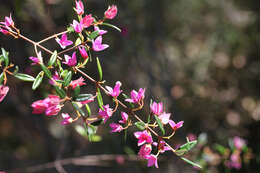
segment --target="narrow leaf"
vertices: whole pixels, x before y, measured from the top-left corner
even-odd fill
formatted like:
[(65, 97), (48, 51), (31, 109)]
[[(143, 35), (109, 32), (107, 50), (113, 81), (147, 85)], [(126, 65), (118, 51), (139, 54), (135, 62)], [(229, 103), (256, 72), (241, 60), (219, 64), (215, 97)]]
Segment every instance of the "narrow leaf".
[(186, 143), (182, 145), (176, 150), (176, 154), (179, 156), (180, 156), (186, 153), (192, 149), (197, 143), (197, 140), (193, 140), (195, 141), (189, 141)]
[(190, 164), (193, 166), (197, 167), (201, 169), (202, 167), (200, 165), (189, 160), (187, 158), (181, 157), (181, 159)]
[(99, 31), (95, 31), (91, 33), (88, 37), (92, 40), (96, 38), (99, 34)]
[(99, 107), (103, 110), (103, 101), (101, 93), (99, 87), (97, 90), (97, 98)]
[(81, 39), (80, 38), (76, 38), (78, 39), (76, 40), (74, 45), (77, 46), (81, 44)]
[(32, 82), (36, 79), (34, 77), (27, 74), (22, 73), (18, 73), (14, 76), (17, 78), (21, 80), (26, 81)]
[(91, 94), (79, 94), (75, 100), (78, 102), (86, 101), (87, 100), (93, 97), (93, 95)]
[(64, 80), (64, 86), (66, 87), (70, 84), (72, 77), (72, 73), (70, 70), (65, 77)]
[(13, 75), (16, 75), (18, 73), (19, 69), (19, 67), (17, 66), (15, 66), (15, 70), (13, 71)]
[(52, 66), (56, 61), (57, 57), (57, 53), (56, 49), (49, 60), (48, 65), (48, 66)]
[(80, 86), (76, 86), (74, 89), (73, 96), (75, 98), (77, 98), (80, 93)]
[(102, 80), (103, 76), (102, 68), (98, 57), (95, 59), (97, 60), (97, 64), (99, 76), (100, 82)]
[(42, 70), (36, 77), (33, 83), (32, 88), (34, 91), (37, 87), (38, 88), (42, 81), (44, 74), (44, 73)]
[(138, 129), (143, 130), (145, 129), (145, 123), (141, 122), (136, 122), (135, 125)]
[(104, 23), (103, 21), (102, 25), (105, 25), (115, 29), (119, 31), (120, 33), (121, 31), (121, 29), (114, 25), (108, 23)]
[(1, 48), (3, 57), (4, 58), (5, 66), (7, 67), (9, 65), (9, 61), (8, 52), (6, 52), (4, 48)]
[(72, 104), (75, 110), (79, 112), (82, 116), (85, 116), (85, 114), (83, 110), (78, 106), (77, 102), (72, 102)]
[(57, 94), (62, 98), (65, 98), (66, 94), (66, 93), (63, 89), (58, 86), (54, 86)]
[(157, 122), (160, 129), (163, 135), (165, 135), (165, 131), (162, 123), (161, 124), (161, 120), (158, 118), (159, 117), (155, 115), (154, 118), (155, 116), (156, 122)]
[(0, 75), (0, 86), (3, 82), (4, 78), (4, 74), (3, 71)]
[(86, 137), (87, 137), (87, 133), (85, 129), (81, 126), (80, 125), (76, 125), (75, 128), (76, 132), (78, 132), (81, 136)]
[(88, 117), (91, 116), (91, 110), (88, 104), (85, 105), (88, 115)]
[(49, 79), (53, 78), (52, 77), (51, 73), (47, 67), (43, 64), (40, 64), (41, 67), (44, 72)]

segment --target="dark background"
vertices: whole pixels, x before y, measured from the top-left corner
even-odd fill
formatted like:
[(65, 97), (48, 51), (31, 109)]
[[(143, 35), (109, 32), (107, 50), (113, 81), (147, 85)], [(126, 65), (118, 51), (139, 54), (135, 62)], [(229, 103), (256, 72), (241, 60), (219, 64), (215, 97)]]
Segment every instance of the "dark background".
[[(108, 5), (117, 4), (119, 11), (118, 16), (110, 22), (123, 29), (122, 33), (108, 28), (109, 34), (105, 35), (102, 42), (110, 44), (110, 48), (97, 54), (103, 64), (104, 76), (107, 85), (113, 85), (118, 80), (122, 81), (124, 91), (131, 91), (131, 89), (146, 88), (146, 104), (151, 99), (163, 102), (167, 111), (172, 113), (172, 118), (177, 121), (184, 120), (184, 126), (170, 142), (176, 145), (185, 142), (185, 136), (191, 133), (197, 135), (205, 131), (208, 135), (209, 144), (219, 143), (227, 146), (227, 139), (237, 135), (246, 139), (249, 147), (253, 149), (254, 157), (250, 164), (244, 166), (240, 172), (259, 172), (260, 142), (260, 93), (259, 89), (260, 79), (260, 23), (259, 4), (257, 0), (160, 0), (88, 0), (85, 4), (86, 14), (91, 13), (101, 18)], [(76, 157), (92, 154), (125, 154), (125, 148), (129, 147), (137, 153), (136, 140), (130, 132), (126, 144), (123, 139), (123, 134), (110, 134), (107, 124), (99, 129), (98, 134), (102, 135), (102, 142), (96, 143), (91, 143), (76, 133), (72, 125), (64, 127), (59, 124), (61, 119), (57, 117), (46, 117), (42, 115), (32, 115), (30, 106), (33, 101), (44, 98), (44, 87), (32, 92), (30, 83), (22, 82), (10, 77), (7, 84), (10, 88), (10, 92), (0, 106), (0, 171), (37, 165), (63, 158)], [(0, 7), (1, 22), (11, 12), (16, 25), (20, 29), (22, 34), (36, 41), (66, 29), (76, 16), (72, 8), (74, 4), (72, 0), (1, 0)], [(166, 154), (167, 159), (158, 162), (161, 169), (146, 168), (144, 162), (126, 162), (122, 165), (114, 163), (107, 167), (102, 166), (65, 166), (67, 172), (180, 172), (196, 172), (191, 166), (183, 162), (172, 154)], [(22, 40), (17, 40), (0, 34), (0, 46), (10, 52), (11, 61), (20, 66), (20, 71), (29, 73), (34, 70), (29, 67), (28, 57), (34, 55), (32, 45)], [(88, 64), (88, 74), (96, 77), (96, 64)], [(58, 45), (52, 41), (44, 45), (53, 50), (58, 49)], [(220, 169), (213, 168), (207, 172), (221, 172)], [(41, 172), (58, 172), (54, 169), (46, 169)], [(93, 111), (98, 109), (93, 106)]]

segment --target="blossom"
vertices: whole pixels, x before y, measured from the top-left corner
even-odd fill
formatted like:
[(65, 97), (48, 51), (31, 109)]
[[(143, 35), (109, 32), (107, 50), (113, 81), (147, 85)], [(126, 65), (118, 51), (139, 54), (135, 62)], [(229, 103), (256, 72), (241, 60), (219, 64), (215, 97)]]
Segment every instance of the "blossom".
[(62, 33), (61, 39), (57, 38), (55, 39), (59, 45), (60, 45), (62, 49), (65, 49), (67, 45), (68, 46), (73, 44), (73, 42), (67, 39), (67, 36), (65, 32), (63, 35)]
[(70, 86), (74, 89), (78, 86), (86, 85), (86, 83), (84, 83), (84, 80), (81, 76), (79, 79), (71, 81), (69, 85)]
[(245, 140), (237, 136), (235, 136), (233, 140), (234, 145), (238, 150), (242, 149), (245, 144)]
[(236, 151), (230, 156), (230, 160), (226, 161), (225, 163), (227, 167), (231, 168), (240, 169), (242, 165), (241, 164), (240, 151)]
[(56, 70), (55, 72), (51, 79), (49, 79), (49, 83), (52, 85), (55, 85), (57, 83), (54, 81), (59, 80), (60, 80), (60, 77), (58, 72)]
[(102, 35), (107, 33), (107, 31), (105, 30), (98, 29), (100, 28), (98, 26), (94, 26), (94, 31), (98, 31), (99, 35)]
[(94, 21), (94, 19), (91, 14), (87, 15), (81, 20), (81, 21), (83, 28), (87, 28), (92, 25), (92, 24)]
[(92, 47), (94, 51), (102, 51), (110, 46), (106, 44), (102, 44), (102, 36), (98, 36), (95, 40), (92, 40)]
[(164, 113), (166, 112), (163, 113), (157, 117), (161, 120), (162, 124), (168, 124), (169, 120), (171, 114), (169, 113)]
[(43, 100), (39, 100), (32, 103), (33, 112), (31, 113), (35, 114), (39, 114), (44, 113), (49, 116), (53, 115), (57, 115), (58, 113), (61, 109), (60, 100), (59, 96), (53, 95), (49, 95), (48, 97)]
[(172, 149), (166, 145), (165, 141), (161, 140), (160, 139), (159, 146), (157, 142), (153, 142), (153, 145), (158, 147), (158, 150), (161, 152), (159, 153), (164, 153), (164, 152)]
[(43, 61), (42, 58), (42, 54), (40, 50), (37, 55), (39, 57), (34, 57), (32, 56), (28, 58), (34, 62), (30, 65), (33, 65), (41, 63)]
[(120, 91), (121, 83), (120, 81), (117, 81), (115, 86), (114, 89), (108, 86), (106, 86), (106, 88), (108, 91), (109, 95), (111, 95), (113, 97), (118, 97), (119, 95), (122, 91), (121, 89)]
[(0, 85), (0, 101), (1, 103), (3, 99), (4, 99), (7, 94), (9, 90), (9, 87), (8, 86)]
[(62, 113), (62, 116), (64, 120), (60, 123), (63, 125), (66, 125), (72, 123), (73, 121), (73, 120), (68, 113)]
[(117, 6), (115, 5), (111, 5), (113, 6), (109, 6), (107, 10), (105, 11), (104, 15), (106, 19), (113, 19), (117, 14)]
[(73, 19), (73, 24), (71, 24), (71, 25), (75, 31), (75, 32), (80, 33), (81, 33), (83, 29), (83, 25), (81, 21), (80, 24), (78, 21), (74, 20)]
[(131, 91), (131, 99), (125, 99), (125, 101), (132, 103), (138, 103), (142, 100), (144, 99), (145, 89), (140, 88), (138, 92), (134, 90)]
[(5, 25), (5, 26), (8, 30), (10, 26), (14, 26), (14, 23), (12, 19), (11, 15), (10, 13), (10, 17), (5, 16), (7, 17), (5, 17), (5, 22), (0, 22), (1, 24)]
[(144, 144), (146, 145), (142, 145), (138, 153), (139, 157), (143, 159), (148, 159), (152, 150), (152, 148), (151, 144)]
[(84, 46), (79, 46), (78, 48), (80, 53), (82, 57), (82, 58), (87, 59), (88, 57), (87, 51), (86, 50)]
[(157, 156), (156, 156), (152, 154), (147, 158), (148, 162), (147, 166), (150, 167), (154, 165), (157, 169), (158, 167)]
[(113, 112), (114, 111), (110, 108), (109, 107), (108, 103), (107, 105), (103, 105), (103, 110), (101, 109), (99, 109), (99, 115), (104, 119), (104, 123), (112, 116)]
[(139, 131), (134, 133), (134, 135), (138, 140), (138, 146), (140, 146), (146, 143), (152, 143), (152, 138), (150, 134), (145, 130), (143, 131)]
[(163, 111), (163, 103), (162, 102), (158, 103), (154, 102), (150, 105), (150, 109), (152, 113), (156, 115), (160, 115)]
[(84, 14), (84, 6), (81, 0), (77, 1), (76, 2), (76, 8), (74, 8), (74, 9), (78, 15), (80, 15)]
[(111, 123), (110, 126), (112, 128), (111, 132), (119, 132), (123, 130), (123, 127), (119, 124), (115, 123)]
[(122, 120), (119, 120), (119, 123), (125, 124), (127, 122), (128, 118), (128, 114), (124, 112), (121, 112), (121, 114)]
[(176, 130), (182, 127), (184, 122), (185, 121), (181, 121), (176, 124), (173, 120), (169, 120), (169, 123), (172, 129), (175, 130)]
[[(0, 32), (4, 34), (4, 35), (8, 35), (9, 34), (8, 30), (2, 29), (0, 24)], [(4, 26), (3, 28), (5, 28)]]
[(77, 52), (73, 52), (73, 53), (71, 57), (68, 55), (64, 55), (65, 61), (63, 63), (68, 65), (69, 66), (75, 66), (77, 64), (76, 53)]

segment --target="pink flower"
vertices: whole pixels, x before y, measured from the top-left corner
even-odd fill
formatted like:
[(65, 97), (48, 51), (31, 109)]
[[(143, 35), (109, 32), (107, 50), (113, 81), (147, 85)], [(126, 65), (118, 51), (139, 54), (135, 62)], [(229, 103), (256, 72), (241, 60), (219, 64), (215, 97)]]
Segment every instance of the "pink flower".
[(110, 126), (112, 128), (111, 132), (119, 132), (123, 130), (123, 127), (119, 124), (115, 123), (111, 123)]
[(40, 114), (44, 113), (47, 107), (48, 107), (48, 103), (47, 103), (43, 100), (39, 100), (34, 102), (33, 102), (31, 106), (32, 106), (33, 110), (33, 112), (31, 113), (36, 114)]
[(60, 77), (57, 71), (55, 71), (55, 72), (51, 79), (49, 79), (49, 83), (52, 85), (55, 85), (56, 84), (56, 80), (60, 80)]
[(110, 46), (106, 44), (102, 44), (102, 36), (99, 36), (95, 39), (97, 40), (92, 40), (92, 49), (95, 51), (102, 51)]
[(83, 28), (87, 28), (92, 25), (92, 24), (94, 21), (94, 19), (91, 14), (87, 15), (81, 20), (81, 21)]
[(151, 144), (144, 144), (146, 145), (142, 145), (138, 153), (139, 157), (143, 159), (148, 159), (150, 156), (151, 150), (152, 152), (152, 148)]
[(73, 24), (71, 24), (71, 25), (75, 31), (75, 32), (80, 33), (81, 33), (83, 29), (83, 25), (81, 21), (80, 23), (75, 20), (73, 20)]
[(154, 165), (155, 165), (156, 168), (158, 168), (157, 156), (156, 156), (152, 154), (147, 158), (148, 162), (147, 166), (150, 167)]
[(246, 144), (244, 139), (241, 138), (237, 136), (235, 136), (233, 140), (234, 145), (238, 150), (242, 149), (245, 144)]
[(5, 25), (5, 28), (6, 26), (8, 30), (10, 26), (14, 26), (14, 23), (12, 19), (11, 15), (10, 13), (10, 17), (5, 16), (7, 17), (5, 17), (5, 22), (1, 22), (1, 24)]
[(106, 88), (108, 91), (109, 95), (111, 95), (113, 97), (118, 97), (119, 95), (122, 91), (121, 89), (120, 91), (121, 83), (120, 81), (117, 81), (115, 86), (114, 89), (108, 86), (106, 86)]
[(160, 119), (162, 123), (162, 124), (166, 125), (164, 124), (168, 124), (169, 120), (171, 114), (169, 113), (165, 113), (165, 112), (158, 116), (159, 120)]
[(170, 147), (167, 146), (165, 142), (166, 141), (160, 140), (159, 144), (159, 146), (157, 142), (153, 142), (153, 145), (158, 147), (158, 150), (160, 150), (160, 153), (165, 153), (163, 152), (171, 150)]
[(73, 52), (72, 57), (68, 56), (69, 55), (64, 55), (65, 61), (63, 63), (68, 65), (69, 66), (75, 66), (77, 63), (76, 52)]
[(49, 116), (56, 115), (60, 112), (61, 108), (61, 105), (53, 105), (55, 106), (51, 106), (47, 107), (47, 108), (45, 112), (46, 115)]
[(176, 130), (182, 127), (184, 122), (185, 121), (181, 121), (176, 124), (173, 120), (169, 120), (169, 123), (172, 129), (175, 130)]
[(106, 19), (113, 19), (117, 14), (117, 7), (114, 5), (111, 6), (110, 5), (106, 11), (105, 11), (104, 15)]
[(87, 59), (88, 57), (87, 51), (86, 50), (84, 46), (79, 46), (81, 47), (78, 47), (80, 53), (82, 57), (82, 58)]
[(73, 121), (73, 120), (70, 116), (70, 115), (66, 113), (62, 113), (62, 117), (65, 119), (61, 122), (62, 125), (66, 125), (72, 123)]
[(74, 89), (78, 86), (82, 86), (87, 84), (83, 82), (85, 81), (84, 80), (81, 76), (79, 79), (71, 81), (72, 82), (68, 85), (70, 86)]
[(113, 112), (114, 111), (110, 108), (109, 107), (108, 103), (107, 105), (103, 105), (103, 109), (105, 110), (99, 109), (99, 115), (104, 119), (104, 123), (112, 116)]
[(242, 165), (241, 164), (240, 152), (236, 152), (232, 153), (232, 155), (230, 156), (230, 160), (225, 162), (226, 166), (230, 168), (240, 169)]
[(121, 112), (121, 114), (122, 120), (119, 120), (119, 123), (124, 124), (127, 122), (128, 118), (128, 114), (124, 112)]
[(104, 30), (99, 29), (99, 27), (98, 26), (94, 26), (94, 31), (98, 31), (100, 36), (101, 35), (108, 33), (106, 32), (108, 31)]
[(32, 57), (32, 56), (28, 58), (34, 62), (30, 65), (40, 64), (43, 60), (42, 59), (42, 55), (40, 50), (37, 55), (39, 56), (37, 57)]
[(74, 9), (78, 15), (80, 15), (84, 14), (84, 6), (81, 0), (77, 1), (76, 2), (76, 8), (74, 8)]
[(57, 38), (55, 39), (59, 45), (60, 45), (62, 49), (64, 49), (68, 46), (73, 44), (73, 42), (67, 39), (67, 36), (65, 32), (63, 35), (62, 33), (61, 39)]
[(160, 115), (163, 111), (163, 103), (162, 102), (158, 103), (154, 102), (150, 105), (150, 109), (152, 113), (156, 115)]
[(8, 86), (0, 85), (0, 101), (1, 103), (3, 99), (4, 99), (7, 94), (9, 90), (9, 87)]
[(8, 35), (9, 34), (8, 30), (2, 29), (0, 25), (0, 32), (4, 34), (4, 35)]
[(144, 99), (144, 97), (145, 89), (140, 88), (138, 92), (134, 90), (131, 91), (131, 99), (125, 99), (125, 101), (132, 103), (138, 103)]
[(145, 130), (143, 131), (139, 131), (134, 133), (134, 135), (138, 140), (138, 146), (140, 146), (146, 143), (151, 143), (153, 142), (152, 139), (151, 135)]

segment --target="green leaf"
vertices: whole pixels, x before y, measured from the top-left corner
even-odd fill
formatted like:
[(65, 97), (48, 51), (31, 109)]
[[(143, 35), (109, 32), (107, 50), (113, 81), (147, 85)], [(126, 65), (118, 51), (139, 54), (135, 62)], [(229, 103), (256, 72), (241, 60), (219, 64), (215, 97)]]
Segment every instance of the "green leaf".
[(85, 105), (88, 115), (88, 117), (91, 116), (91, 110), (88, 104)]
[(227, 149), (223, 146), (219, 144), (215, 144), (214, 147), (220, 154), (225, 154), (226, 150)]
[(74, 32), (74, 28), (71, 26), (67, 28), (67, 30), (69, 33)]
[(9, 59), (8, 55), (9, 53), (4, 50), (6, 49), (2, 48), (1, 47), (3, 58), (4, 58), (5, 66), (7, 67), (9, 64)]
[(0, 75), (0, 85), (3, 83), (4, 79), (4, 75), (3, 71)]
[(17, 66), (15, 66), (15, 70), (13, 71), (13, 75), (16, 75), (18, 73), (19, 69), (19, 67)]
[(80, 134), (81, 136), (86, 137), (87, 137), (87, 133), (85, 129), (81, 126), (80, 125), (76, 125), (75, 128), (76, 132)]
[(47, 67), (43, 64), (41, 63), (40, 65), (42, 69), (48, 78), (51, 79), (52, 77), (51, 73)]
[(91, 94), (79, 94), (75, 100), (78, 102), (86, 101), (87, 100), (93, 97), (93, 95)]
[(203, 168), (200, 166), (200, 165), (189, 160), (187, 158), (181, 157), (181, 159), (190, 164), (193, 166), (197, 167), (201, 169)]
[(145, 123), (143, 122), (135, 122), (135, 125), (138, 129), (143, 130), (145, 129)]
[(77, 102), (72, 102), (72, 105), (76, 111), (77, 111), (83, 116), (85, 116), (85, 114), (83, 110), (78, 106)]
[(77, 98), (80, 93), (80, 86), (76, 86), (74, 89), (73, 96), (75, 98)]
[(96, 61), (97, 59), (97, 64), (99, 76), (99, 80), (101, 81), (103, 77), (103, 74), (101, 65), (99, 60), (97, 56)]
[(89, 125), (87, 126), (86, 127), (89, 141), (92, 141), (92, 137), (96, 134), (98, 126), (97, 128), (97, 126)]
[(49, 58), (48, 66), (52, 66), (56, 61), (57, 57), (57, 51), (55, 50), (52, 55), (50, 59)]
[(92, 40), (96, 38), (99, 34), (99, 31), (95, 31), (91, 33), (88, 37)]
[(81, 44), (81, 39), (80, 38), (76, 38), (78, 39), (76, 40), (74, 45), (77, 46)]
[(66, 94), (66, 93), (63, 89), (58, 86), (54, 86), (57, 94), (62, 98), (65, 98)]
[(192, 149), (197, 143), (197, 140), (193, 140), (195, 141), (189, 141), (178, 148), (175, 153), (176, 153), (176, 155), (180, 156), (186, 153)]
[(91, 142), (98, 142), (102, 141), (102, 137), (98, 135), (92, 135), (91, 138)]
[(160, 129), (163, 135), (165, 135), (165, 131), (162, 123), (161, 124), (161, 120), (158, 118), (159, 117), (155, 115), (154, 118), (155, 116), (156, 122), (157, 122)]
[(97, 88), (97, 98), (99, 107), (103, 110), (103, 101), (101, 93), (99, 88)]
[(61, 76), (63, 79), (67, 76), (68, 70), (63, 70), (60, 75), (61, 75)]
[(70, 70), (65, 77), (64, 80), (64, 86), (66, 87), (70, 84), (72, 77), (72, 73)]
[(32, 88), (34, 91), (37, 87), (38, 88), (42, 81), (44, 74), (44, 73), (42, 70), (36, 77), (33, 83)]
[(27, 74), (22, 73), (18, 73), (14, 76), (17, 78), (21, 80), (26, 81), (32, 82), (36, 79), (34, 77)]
[(121, 29), (114, 25), (108, 23), (104, 23), (103, 21), (102, 25), (105, 25), (115, 29), (119, 31), (120, 33), (121, 31)]
[(124, 132), (124, 140), (126, 143), (127, 137), (127, 129), (125, 129)]

